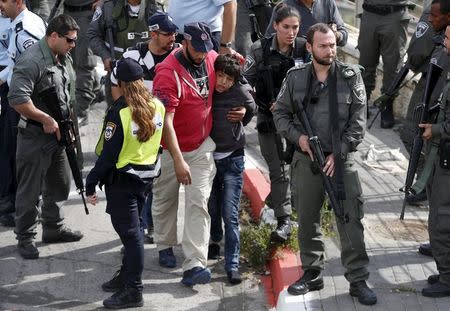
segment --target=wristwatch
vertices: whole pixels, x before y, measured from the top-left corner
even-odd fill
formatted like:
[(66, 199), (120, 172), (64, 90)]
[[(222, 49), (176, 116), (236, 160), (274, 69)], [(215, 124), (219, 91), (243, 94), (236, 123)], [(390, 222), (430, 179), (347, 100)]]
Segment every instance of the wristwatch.
[(228, 43), (220, 43), (220, 46), (226, 48), (231, 48), (232, 47), (232, 43), (230, 42), (226, 42)]

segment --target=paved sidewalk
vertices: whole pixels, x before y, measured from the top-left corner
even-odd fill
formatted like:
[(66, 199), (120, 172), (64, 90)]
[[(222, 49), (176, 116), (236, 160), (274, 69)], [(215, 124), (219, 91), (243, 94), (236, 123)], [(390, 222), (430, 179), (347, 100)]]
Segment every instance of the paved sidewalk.
[[(109, 280), (120, 264), (121, 258), (119, 251), (121, 244), (111, 225), (109, 217), (105, 212), (104, 192), (98, 192), (102, 197), (100, 204), (95, 207), (89, 205), (90, 215), (85, 215), (81, 203), (81, 199), (73, 189), (64, 209), (68, 227), (83, 231), (84, 237), (79, 243), (41, 244), (41, 226), (36, 239), (41, 257), (37, 260), (23, 260), (16, 250), (16, 241), (12, 229), (0, 226), (0, 310), (91, 310), (103, 307), (101, 301), (112, 294), (102, 292), (100, 286), (102, 282)], [(229, 286), (223, 267), (223, 260), (208, 262), (213, 274), (213, 281), (209, 284), (188, 288), (181, 284), (182, 271), (180, 267), (183, 257), (180, 246), (174, 249), (179, 265), (174, 269), (161, 268), (158, 264), (158, 256), (155, 246), (145, 244), (145, 265), (143, 277), (145, 306), (139, 310), (249, 310), (259, 311), (266, 309), (266, 300), (263, 289), (257, 276), (247, 272), (244, 263), (242, 266), (245, 278), (243, 284), (236, 286)], [(90, 124), (81, 130), (86, 164), (84, 171), (84, 177), (92, 166), (96, 157), (93, 153), (102, 122), (102, 116), (106, 104), (94, 105), (90, 115)], [(182, 210), (179, 215), (180, 223), (183, 218)]]
[[(430, 258), (419, 254), (417, 250), (419, 243), (428, 241), (427, 224), (428, 206), (424, 205), (417, 207), (407, 206), (404, 222), (399, 220), (404, 195), (398, 191), (403, 185), (405, 179), (408, 162), (406, 158), (401, 159), (402, 155), (407, 156), (396, 129), (392, 130), (385, 130), (380, 128), (378, 119), (371, 130), (366, 135), (365, 139), (356, 156), (356, 163), (362, 183), (365, 206), (365, 216), (364, 220), (366, 245), (370, 260), (370, 274), (369, 285), (373, 287), (378, 297), (378, 303), (373, 306), (363, 306), (348, 294), (349, 285), (344, 276), (344, 270), (340, 261), (339, 241), (337, 237), (326, 237), (326, 262), (324, 274), (325, 289), (309, 293), (304, 296), (290, 296), (289, 299), (298, 301), (299, 310), (349, 311), (354, 310), (421, 310), (425, 311), (436, 310), (450, 310), (450, 298), (435, 299), (423, 297), (420, 290), (427, 285), (426, 280), (429, 275), (437, 273), (434, 261)], [(368, 152), (370, 145), (374, 145), (375, 149), (381, 151), (399, 148), (400, 157), (396, 160), (367, 161), (362, 158)], [(250, 131), (249, 136), (253, 150), (257, 149), (256, 131)], [(256, 161), (255, 166), (259, 168), (263, 166), (263, 162)], [(255, 150), (248, 154), (257, 154)], [(267, 176), (267, 170), (262, 170)], [(290, 295), (284, 292), (283, 295)]]

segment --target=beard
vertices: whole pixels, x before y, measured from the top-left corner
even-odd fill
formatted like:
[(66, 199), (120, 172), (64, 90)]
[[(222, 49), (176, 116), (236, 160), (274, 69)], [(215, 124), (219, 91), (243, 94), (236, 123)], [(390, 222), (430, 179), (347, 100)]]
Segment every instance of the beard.
[(314, 59), (318, 64), (322, 65), (327, 66), (331, 65), (336, 58), (336, 55), (332, 55), (332, 56), (326, 58), (322, 58), (318, 57), (314, 51), (312, 51), (312, 55)]
[(186, 48), (186, 54), (188, 59), (191, 63), (193, 65), (198, 67), (203, 64), (204, 58), (199, 62), (198, 62), (194, 59), (190, 53), (188, 48)]

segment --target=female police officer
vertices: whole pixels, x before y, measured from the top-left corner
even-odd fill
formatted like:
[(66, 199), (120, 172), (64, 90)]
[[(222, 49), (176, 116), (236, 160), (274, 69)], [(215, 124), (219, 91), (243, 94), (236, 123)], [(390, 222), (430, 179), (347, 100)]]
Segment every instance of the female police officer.
[(112, 224), (119, 236), (124, 246), (125, 250), (121, 269), (112, 279), (102, 285), (103, 290), (116, 293), (102, 302), (106, 308), (138, 307), (143, 305), (142, 291), (143, 287), (141, 279), (143, 268), (144, 251), (143, 246), (143, 233), (140, 216), (145, 200), (146, 193), (150, 190), (153, 179), (158, 173), (159, 167), (158, 155), (164, 118), (164, 107), (160, 101), (150, 95), (143, 83), (143, 69), (134, 59), (126, 58), (119, 61), (117, 68), (117, 77), (119, 81), (119, 86), (123, 95), (114, 104), (109, 110), (105, 119), (102, 133), (95, 152), (100, 155), (86, 180), (86, 192), (89, 202), (94, 205), (99, 201), (94, 189), (97, 184), (105, 184), (105, 190), (107, 202), (106, 212), (110, 214)]
[(271, 184), (270, 200), (279, 224), (271, 236), (272, 242), (284, 242), (290, 234), (290, 223), (291, 207), (289, 187), (289, 180), (284, 171), (284, 164), (289, 161), (280, 157), (281, 137), (277, 135), (272, 115), (273, 105), (287, 71), (293, 66), (307, 61), (309, 54), (305, 48), (306, 40), (297, 36), (300, 23), (300, 16), (296, 9), (281, 3), (274, 8), (274, 19), (273, 26), (276, 32), (272, 37), (259, 39), (251, 46), (251, 50), (246, 59), (243, 75), (256, 90), (256, 104), (258, 105), (257, 124), (258, 135), (261, 152), (268, 166)]

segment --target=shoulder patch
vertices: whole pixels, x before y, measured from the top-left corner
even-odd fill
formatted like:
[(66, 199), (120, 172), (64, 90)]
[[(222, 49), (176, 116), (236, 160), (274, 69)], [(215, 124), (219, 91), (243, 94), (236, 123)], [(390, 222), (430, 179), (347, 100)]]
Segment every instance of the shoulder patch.
[(108, 141), (112, 138), (115, 132), (116, 127), (117, 127), (115, 123), (111, 122), (108, 122), (105, 128), (104, 135), (105, 140)]
[(34, 39), (29, 39), (25, 41), (22, 45), (24, 49), (25, 50), (36, 42), (35, 41)]
[(163, 117), (160, 112), (156, 111), (155, 115), (153, 119), (154, 124), (156, 125), (156, 129), (158, 130), (162, 130), (163, 126)]
[(343, 64), (341, 68), (341, 72), (344, 79), (349, 79), (353, 77), (359, 73), (363, 70), (363, 67), (359, 66), (360, 65)]
[(98, 6), (97, 6), (93, 15), (92, 21), (96, 21), (97, 20), (101, 17), (102, 13), (102, 9), (100, 5)]
[(418, 38), (422, 37), (428, 30), (430, 26), (429, 25), (429, 24), (423, 21), (422, 21), (417, 24), (415, 33), (415, 37)]
[(365, 86), (363, 83), (358, 83), (360, 84), (356, 84), (353, 88), (353, 92), (356, 97), (361, 101), (363, 101), (366, 95)]
[(247, 55), (243, 69), (243, 71), (244, 73), (248, 71), (255, 63), (255, 61), (252, 56), (248, 55)]

